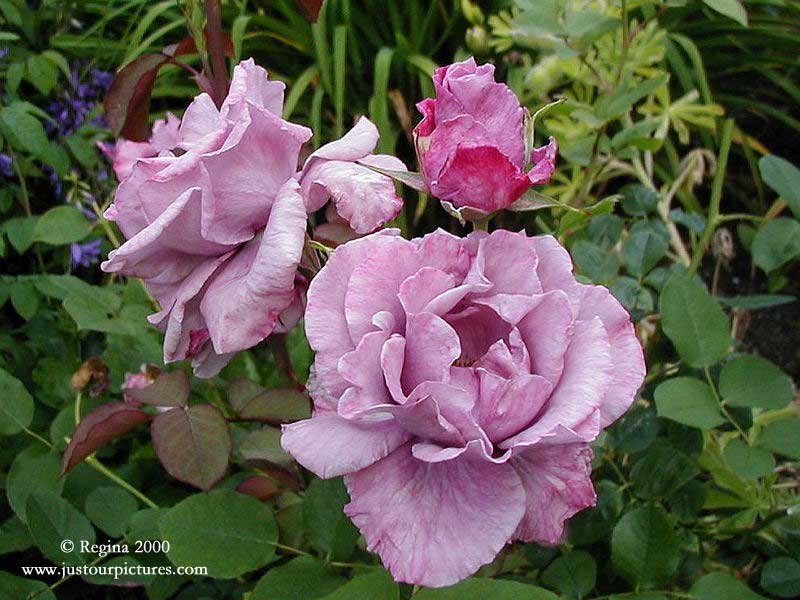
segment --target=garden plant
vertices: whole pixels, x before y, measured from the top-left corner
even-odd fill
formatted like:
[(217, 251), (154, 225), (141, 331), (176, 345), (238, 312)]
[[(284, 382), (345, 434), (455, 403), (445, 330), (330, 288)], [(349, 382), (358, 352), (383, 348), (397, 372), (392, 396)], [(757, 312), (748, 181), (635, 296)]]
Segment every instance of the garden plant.
[(0, 600), (142, 599), (331, 600), (750, 600), (800, 597), (800, 85), (800, 0), (0, 0)]

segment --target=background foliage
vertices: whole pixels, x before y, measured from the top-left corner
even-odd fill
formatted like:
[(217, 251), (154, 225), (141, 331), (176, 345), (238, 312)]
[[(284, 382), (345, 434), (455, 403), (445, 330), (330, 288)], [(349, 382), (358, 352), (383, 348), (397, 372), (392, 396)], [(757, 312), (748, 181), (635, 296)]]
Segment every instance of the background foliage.
[[(97, 143), (110, 139), (99, 104), (115, 70), (144, 53), (178, 41), (198, 14), (195, 2), (0, 0), (0, 257), (0, 488), (0, 552), (3, 556), (0, 589), (12, 598), (246, 598), (253, 600), (304, 598), (459, 598), (748, 599), (800, 597), (800, 527), (797, 467), (800, 460), (800, 412), (795, 383), (800, 376), (800, 171), (796, 140), (800, 129), (800, 1), (788, 0), (530, 0), (499, 2), (328, 0), (317, 23), (310, 24), (291, 0), (231, 0), (223, 4), (223, 20), (233, 42), (235, 58), (252, 56), (288, 85), (285, 116), (314, 128), (314, 147), (342, 134), (358, 115), (367, 114), (382, 131), (380, 152), (395, 152), (415, 169), (411, 139), (416, 102), (430, 94), (433, 68), (470, 54), (493, 63), (531, 111), (563, 97), (537, 121), (537, 136), (556, 135), (561, 145), (560, 168), (545, 193), (557, 199), (556, 207), (497, 217), (505, 228), (553, 233), (569, 247), (581, 279), (607, 285), (634, 317), (650, 371), (635, 407), (595, 444), (594, 474), (599, 504), (573, 518), (568, 538), (558, 549), (515, 544), (472, 579), (446, 590), (417, 590), (392, 582), (341, 510), (348, 497), (341, 480), (321, 481), (300, 470), (280, 449), (278, 424), (308, 415), (303, 388), (311, 356), (301, 330), (241, 354), (217, 379), (190, 381), (181, 366), (134, 399), (153, 407), (150, 428), (121, 400), (124, 375), (161, 366), (161, 334), (144, 324), (152, 303), (138, 281), (122, 281), (99, 272), (98, 259), (119, 243), (119, 234), (101, 215), (116, 184)], [(22, 578), (21, 565), (115, 563), (207, 566), (209, 577), (156, 576), (121, 583), (99, 578)], [(405, 189), (406, 206), (397, 223), (409, 237), (439, 226), (458, 233), (462, 228), (424, 195)], [(169, 551), (124, 556), (61, 552), (57, 543), (64, 538), (122, 542), (170, 540)], [(167, 65), (155, 83), (153, 112), (181, 111), (197, 88), (181, 69)], [(188, 410), (156, 412), (167, 405)]]

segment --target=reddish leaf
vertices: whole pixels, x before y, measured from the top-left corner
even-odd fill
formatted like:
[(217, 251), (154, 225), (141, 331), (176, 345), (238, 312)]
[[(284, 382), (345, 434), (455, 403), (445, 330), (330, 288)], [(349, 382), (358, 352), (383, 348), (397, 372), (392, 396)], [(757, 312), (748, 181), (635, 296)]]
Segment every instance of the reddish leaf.
[(295, 0), (305, 15), (310, 21), (314, 22), (317, 20), (323, 4), (323, 0)]
[(133, 141), (147, 141), (150, 132), (148, 120), (152, 90), (159, 68), (171, 60), (171, 56), (161, 53), (151, 53), (142, 55), (121, 69), (116, 75), (109, 89), (104, 102), (105, 116), (111, 130), (116, 135), (121, 135)]
[(214, 406), (207, 404), (200, 404), (185, 408), (175, 408), (159, 414), (153, 421), (151, 427), (151, 436), (157, 456), (169, 474), (174, 478), (203, 490), (209, 490), (223, 477), (227, 469), (231, 453), (232, 443), (227, 423), (219, 410)]
[(186, 405), (190, 392), (190, 384), (187, 374), (183, 371), (178, 369), (174, 371), (161, 373), (151, 385), (140, 389), (127, 389), (126, 394), (136, 401), (154, 406), (165, 407), (180, 407)]
[(246, 379), (239, 379), (231, 383), (228, 389), (229, 402), (240, 418), (274, 424), (287, 423), (311, 417), (308, 396), (304, 393), (290, 389), (276, 389), (266, 390), (256, 383)]
[(277, 494), (279, 490), (276, 484), (267, 478), (262, 476), (253, 476), (241, 482), (237, 487), (235, 491), (245, 494), (253, 496), (262, 501), (265, 501)]
[(133, 405), (123, 402), (111, 402), (99, 406), (84, 417), (78, 425), (62, 457), (62, 475), (68, 472), (85, 458), (103, 446), (126, 433), (149, 419), (149, 415)]

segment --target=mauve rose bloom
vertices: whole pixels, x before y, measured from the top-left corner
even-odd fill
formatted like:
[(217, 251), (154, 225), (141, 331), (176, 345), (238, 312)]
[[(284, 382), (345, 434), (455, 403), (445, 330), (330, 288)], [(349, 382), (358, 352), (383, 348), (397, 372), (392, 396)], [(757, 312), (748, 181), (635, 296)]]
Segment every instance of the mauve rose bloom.
[[(102, 269), (141, 278), (163, 309), (149, 319), (165, 332), (164, 362), (192, 358), (196, 376), (214, 376), (236, 352), (252, 347), (274, 331), (285, 332), (292, 328), (302, 315), (306, 281), (297, 271), (305, 243), (307, 211), (317, 209), (332, 195), (340, 212), (357, 228), (370, 230), (396, 214), (396, 198), (392, 181), (350, 161), (387, 163), (386, 157), (369, 155), (377, 140), (375, 127), (364, 119), (340, 141), (326, 145), (309, 158), (303, 171), (297, 171), (300, 148), (311, 136), (310, 129), (282, 120), (284, 83), (268, 80), (266, 71), (250, 59), (235, 67), (229, 93), (219, 110), (207, 94), (198, 95), (185, 112), (175, 136), (169, 120), (149, 143), (160, 148), (158, 157), (136, 159), (129, 175), (123, 180), (105, 217), (117, 222), (128, 241), (110, 254)], [(377, 205), (386, 201), (389, 210)]]
[[(555, 168), (557, 145), (553, 137), (545, 148), (532, 149), (527, 157), (523, 119), (524, 113), (517, 97), (509, 87), (494, 80), (494, 66), (490, 64), (476, 65), (474, 57), (464, 61), (436, 69), (433, 79), (437, 97), (423, 100), (416, 105), (424, 117), (414, 131), (417, 152), (425, 183), (433, 195), (457, 209), (469, 209), (479, 212), (471, 217), (476, 218), (508, 207), (533, 185), (547, 183)], [(531, 167), (526, 173), (528, 163)], [(464, 216), (469, 218), (469, 211)]]
[(106, 217), (117, 222), (128, 241), (110, 254), (102, 269), (142, 278), (163, 310), (149, 319), (165, 332), (164, 353), (165, 363), (191, 357), (197, 376), (210, 377), (217, 373), (236, 352), (253, 346), (269, 335), (281, 322), (281, 314), (296, 301), (295, 277), (305, 241), (306, 211), (295, 176), (300, 148), (311, 136), (311, 130), (281, 119), (284, 83), (267, 80), (266, 71), (247, 60), (235, 68), (229, 94), (219, 110), (207, 94), (198, 95), (184, 113), (172, 151), (162, 151), (158, 157), (137, 159), (129, 176), (121, 183)]
[(181, 121), (171, 113), (167, 113), (167, 118), (155, 121), (150, 139), (146, 142), (136, 142), (120, 138), (115, 144), (98, 143), (100, 148), (112, 161), (114, 171), (119, 182), (121, 182), (129, 176), (137, 160), (144, 158), (150, 158), (158, 156), (163, 152), (168, 152), (174, 149), (178, 142), (178, 133)]
[(305, 326), (308, 339), (316, 354), (309, 387), (316, 408), (312, 418), (283, 427), (282, 446), (304, 466), (325, 479), (343, 474), (352, 501), (344, 508), (397, 581), (433, 587), (452, 585), (491, 561), (508, 541), (519, 540), (555, 544), (561, 540), (567, 518), (595, 503), (588, 443), (629, 408), (645, 374), (643, 353), (627, 313), (606, 288), (576, 283), (569, 254), (551, 236), (529, 237), (523, 232), (476, 232), (460, 239), (440, 230), (410, 242), (388, 230), (340, 245), (309, 287)]

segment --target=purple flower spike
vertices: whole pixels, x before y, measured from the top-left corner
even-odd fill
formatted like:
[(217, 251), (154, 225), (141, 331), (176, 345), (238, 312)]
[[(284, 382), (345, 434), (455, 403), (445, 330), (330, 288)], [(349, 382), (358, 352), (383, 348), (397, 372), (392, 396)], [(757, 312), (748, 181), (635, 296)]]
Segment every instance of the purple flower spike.
[(71, 258), (71, 269), (74, 270), (79, 266), (88, 267), (98, 262), (100, 252), (100, 248), (102, 240), (98, 239), (93, 241), (87, 242), (82, 244), (76, 243), (71, 244), (70, 250)]
[(11, 177), (14, 175), (12, 167), (12, 160), (10, 156), (4, 153), (0, 155), (0, 172), (3, 176), (7, 177)]

